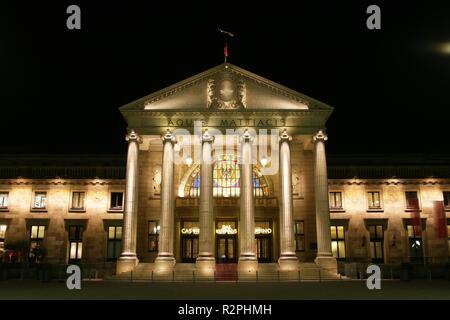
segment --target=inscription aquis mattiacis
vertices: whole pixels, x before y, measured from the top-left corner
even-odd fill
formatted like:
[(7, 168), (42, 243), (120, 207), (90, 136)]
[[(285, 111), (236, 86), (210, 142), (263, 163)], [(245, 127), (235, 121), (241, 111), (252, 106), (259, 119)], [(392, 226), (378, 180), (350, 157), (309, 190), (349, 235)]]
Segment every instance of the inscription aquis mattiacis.
[(284, 119), (269, 118), (263, 119), (254, 119), (234, 118), (229, 119), (221, 119), (214, 121), (209, 121), (207, 124), (205, 120), (193, 119), (167, 119), (167, 126), (172, 127), (193, 127), (195, 121), (200, 121), (203, 126), (231, 127), (282, 127), (286, 125), (286, 120)]

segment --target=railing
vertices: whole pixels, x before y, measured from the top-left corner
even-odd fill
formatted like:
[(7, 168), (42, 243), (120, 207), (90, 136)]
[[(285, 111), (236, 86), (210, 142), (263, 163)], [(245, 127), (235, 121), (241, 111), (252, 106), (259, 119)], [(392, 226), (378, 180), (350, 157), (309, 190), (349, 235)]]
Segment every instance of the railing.
[(162, 273), (151, 270), (145, 273), (133, 271), (121, 274), (104, 280), (112, 280), (130, 282), (212, 282), (216, 283), (227, 282), (278, 282), (311, 282), (334, 281), (339, 281), (347, 279), (338, 274), (336, 275), (329, 274), (320, 269), (316, 269), (313, 271), (309, 269), (307, 273), (305, 270), (266, 272), (253, 272), (244, 274), (232, 272), (226, 273), (222, 272), (219, 274), (215, 272), (208, 275), (202, 274), (195, 271), (177, 271), (175, 270)]
[(110, 179), (125, 179), (125, 167), (119, 166), (74, 166), (70, 167), (58, 166), (44, 166), (40, 167), (24, 166), (0, 166), (0, 179), (14, 179), (20, 177), (27, 179), (53, 179), (56, 177), (72, 179), (87, 179), (91, 178)]

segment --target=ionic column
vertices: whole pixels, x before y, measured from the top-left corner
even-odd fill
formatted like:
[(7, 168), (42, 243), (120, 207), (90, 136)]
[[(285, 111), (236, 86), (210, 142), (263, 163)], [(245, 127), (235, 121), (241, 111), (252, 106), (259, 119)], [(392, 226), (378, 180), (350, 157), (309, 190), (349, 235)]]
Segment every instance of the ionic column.
[(294, 270), (298, 268), (298, 259), (295, 252), (293, 213), (292, 188), (291, 161), (290, 142), (292, 139), (285, 129), (280, 138), (280, 187), (280, 210), (279, 214), (280, 228), (280, 256), (278, 261), (281, 269), (286, 270)]
[(117, 274), (132, 270), (138, 262), (136, 254), (136, 237), (137, 217), (138, 195), (138, 174), (139, 170), (138, 166), (139, 144), (142, 142), (140, 137), (133, 129), (126, 137), (126, 141), (128, 141), (128, 151), (127, 156), (126, 179), (125, 208), (123, 221), (122, 252), (117, 263)]
[(247, 129), (240, 139), (241, 156), (240, 163), (240, 214), (239, 241), (240, 245), (239, 266), (240, 270), (256, 271), (258, 264), (255, 249), (255, 236), (254, 207), (253, 176), (253, 168), (252, 143), (254, 138), (251, 135)]
[(316, 216), (317, 240), (317, 247), (318, 249), (317, 256), (315, 260), (316, 264), (324, 268), (336, 271), (337, 267), (336, 259), (332, 256), (331, 245), (330, 216), (329, 211), (328, 185), (327, 170), (325, 147), (324, 143), (327, 139), (327, 135), (320, 130), (317, 134), (313, 136), (315, 164), (314, 175), (315, 198)]
[(167, 133), (162, 137), (163, 145), (162, 173), (161, 192), (161, 208), (160, 231), (158, 246), (158, 255), (155, 261), (155, 270), (162, 271), (171, 269), (175, 266), (174, 249), (174, 231), (175, 227), (174, 214), (174, 156), (173, 145), (176, 139), (168, 129)]
[(196, 265), (197, 269), (204, 271), (211, 271), (215, 269), (214, 244), (214, 226), (213, 203), (213, 175), (212, 152), (212, 145), (215, 137), (211, 135), (206, 130), (202, 136), (202, 151), (200, 173), (200, 193), (199, 216), (199, 224), (200, 228), (199, 241), (199, 254), (197, 258)]

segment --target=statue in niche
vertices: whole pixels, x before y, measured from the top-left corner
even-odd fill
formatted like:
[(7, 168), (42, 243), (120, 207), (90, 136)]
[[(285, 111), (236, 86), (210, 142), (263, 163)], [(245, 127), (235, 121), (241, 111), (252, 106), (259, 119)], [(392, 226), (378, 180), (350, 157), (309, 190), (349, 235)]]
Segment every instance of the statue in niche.
[(220, 73), (220, 76), (215, 79), (209, 79), (207, 83), (207, 107), (217, 109), (228, 109), (232, 110), (246, 107), (246, 87), (244, 81), (241, 79), (237, 79), (234, 75), (229, 72)]
[(153, 172), (153, 193), (155, 196), (159, 196), (160, 195), (161, 183), (162, 179), (161, 174), (161, 170), (158, 166)]
[(292, 173), (292, 194), (295, 196), (300, 196), (300, 177), (296, 170), (294, 169)]

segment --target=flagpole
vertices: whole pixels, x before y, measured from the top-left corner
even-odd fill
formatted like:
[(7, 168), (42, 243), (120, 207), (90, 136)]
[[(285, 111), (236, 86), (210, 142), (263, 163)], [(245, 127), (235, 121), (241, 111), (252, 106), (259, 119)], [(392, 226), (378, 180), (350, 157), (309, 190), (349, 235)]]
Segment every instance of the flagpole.
[(218, 29), (219, 32), (224, 35), (224, 40), (225, 44), (224, 49), (224, 62), (227, 63), (228, 52), (228, 48), (227, 37), (234, 37), (234, 34), (230, 32), (220, 29)]
[(225, 37), (225, 41), (224, 54), (224, 62), (227, 63), (228, 50), (227, 39), (225, 35), (224, 39)]

